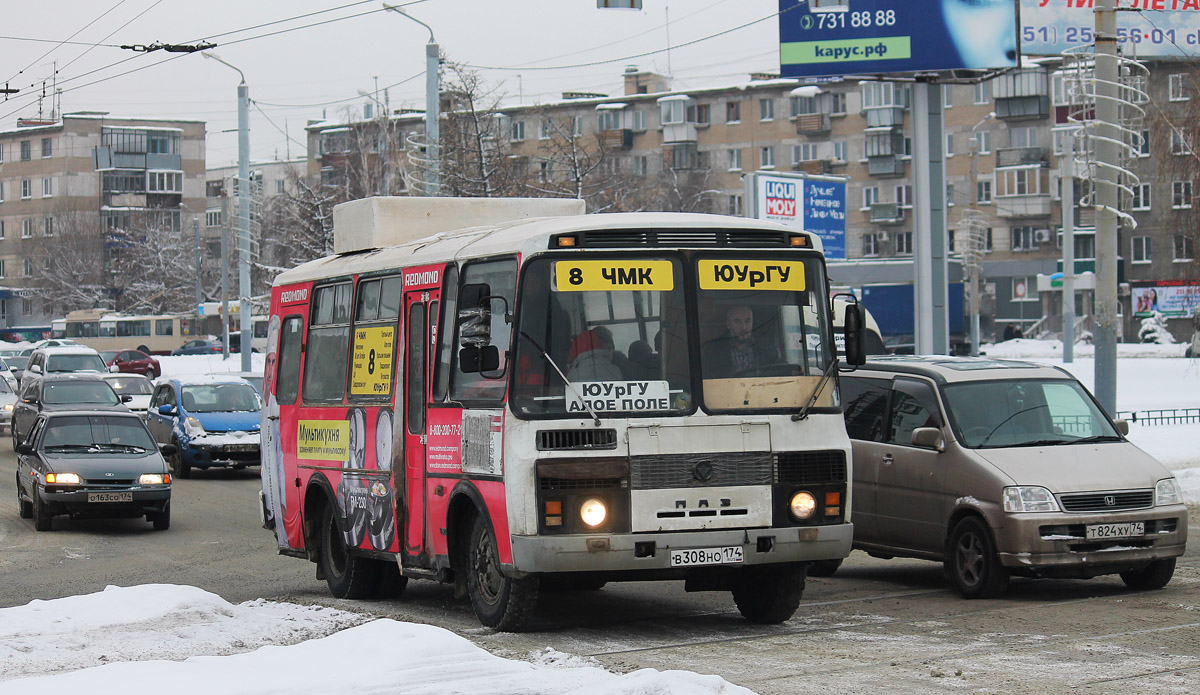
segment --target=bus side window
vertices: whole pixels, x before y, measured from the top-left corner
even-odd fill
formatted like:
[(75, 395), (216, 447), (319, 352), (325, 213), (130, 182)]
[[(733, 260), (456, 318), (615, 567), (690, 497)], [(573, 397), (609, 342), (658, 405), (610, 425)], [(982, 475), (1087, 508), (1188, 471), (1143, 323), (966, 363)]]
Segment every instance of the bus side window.
[(442, 297), (442, 319), (436, 323), (440, 327), (438, 340), (439, 341), (432, 402), (445, 401), (449, 388), (451, 362), (454, 351), (454, 332), (458, 287), (458, 272), (456, 266), (451, 265), (445, 270)]
[[(513, 258), (503, 260), (474, 262), (465, 266), (463, 273), (463, 285), (483, 284), (487, 286), (491, 297), (502, 297), (504, 301), (497, 299), (485, 299), (486, 306), (490, 311), (490, 344), (497, 348), (500, 358), (498, 370), (486, 372), (466, 372), (456, 368), (451, 389), (452, 399), (456, 401), (502, 401), (505, 395), (512, 326), (507, 322), (505, 314), (515, 310), (516, 262)], [(462, 316), (477, 307), (459, 306), (457, 316)], [(453, 352), (456, 357), (459, 346), (455, 345)]]
[(298, 391), (300, 370), (300, 361), (303, 327), (303, 319), (297, 315), (284, 320), (281, 330), (276, 367), (275, 385), (277, 403), (290, 405), (295, 403)]
[(352, 282), (345, 282), (318, 288), (315, 293), (308, 339), (304, 375), (304, 401), (342, 402), (345, 398), (351, 311)]

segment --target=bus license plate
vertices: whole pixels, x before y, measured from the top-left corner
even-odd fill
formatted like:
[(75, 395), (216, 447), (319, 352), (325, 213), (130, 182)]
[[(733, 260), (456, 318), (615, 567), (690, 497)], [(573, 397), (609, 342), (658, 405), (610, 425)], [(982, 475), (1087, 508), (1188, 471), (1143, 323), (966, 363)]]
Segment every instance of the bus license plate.
[(743, 548), (739, 546), (728, 546), (724, 547), (678, 550), (671, 550), (670, 565), (674, 567), (737, 563), (743, 563)]
[(1090, 540), (1101, 540), (1119, 538), (1141, 537), (1145, 535), (1144, 522), (1130, 522), (1128, 523), (1102, 524), (1090, 525), (1086, 526), (1086, 538)]
[(130, 491), (122, 492), (88, 492), (88, 503), (108, 503), (133, 502), (133, 493)]

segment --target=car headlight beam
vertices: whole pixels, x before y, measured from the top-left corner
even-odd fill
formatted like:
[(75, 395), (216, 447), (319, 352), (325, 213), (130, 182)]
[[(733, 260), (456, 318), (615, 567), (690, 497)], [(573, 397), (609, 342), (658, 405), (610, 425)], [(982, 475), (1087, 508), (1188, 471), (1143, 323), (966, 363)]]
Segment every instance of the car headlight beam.
[(585, 525), (591, 528), (595, 528), (603, 524), (607, 516), (607, 511), (606, 506), (601, 499), (592, 497), (585, 500), (580, 506), (579, 510), (580, 518)]
[(805, 520), (809, 518), (814, 514), (817, 504), (815, 497), (809, 492), (805, 491), (801, 491), (793, 494), (789, 503), (789, 510), (792, 516), (798, 520)]

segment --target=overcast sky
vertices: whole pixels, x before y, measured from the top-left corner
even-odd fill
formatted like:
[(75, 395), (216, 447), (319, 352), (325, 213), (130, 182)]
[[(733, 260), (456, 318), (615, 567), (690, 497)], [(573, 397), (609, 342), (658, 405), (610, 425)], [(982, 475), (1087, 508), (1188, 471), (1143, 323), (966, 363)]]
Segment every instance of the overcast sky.
[[(48, 94), (56, 60), (62, 110), (202, 120), (208, 123), (208, 167), (236, 163), (236, 103), (237, 72), (198, 54), (140, 53), (107, 46), (124, 44), (191, 43), (206, 39), (219, 45), (211, 51), (244, 71), (251, 95), (251, 155), (254, 160), (305, 156), (303, 127), (309, 119), (342, 117), (348, 105), (360, 113), (366, 98), (358, 93), (388, 86), (391, 106), (424, 109), (424, 46), (430, 35), (420, 24), (383, 9), (379, 0), (38, 0), (7, 3), (0, 41), (0, 80), (21, 91), (0, 105), (0, 128), (11, 129), (19, 117), (36, 116), (43, 80)], [(563, 90), (621, 94), (621, 73), (628, 64), (673, 75), (677, 89), (743, 82), (751, 71), (778, 71), (778, 0), (646, 0), (642, 11), (596, 9), (596, 0), (425, 0), (410, 5), (411, 15), (429, 24), (447, 59), (485, 68), (484, 78), (513, 103), (555, 100)], [(725, 31), (725, 35), (665, 51)], [(322, 25), (284, 31), (321, 21)], [(41, 106), (48, 115), (49, 98)]]

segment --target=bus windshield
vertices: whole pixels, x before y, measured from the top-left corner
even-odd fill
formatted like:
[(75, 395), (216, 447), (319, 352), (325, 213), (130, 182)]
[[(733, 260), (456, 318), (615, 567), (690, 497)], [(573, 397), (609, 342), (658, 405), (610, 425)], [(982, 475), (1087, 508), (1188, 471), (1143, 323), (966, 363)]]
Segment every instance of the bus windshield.
[[(761, 253), (685, 256), (665, 253), (660, 256), (546, 256), (532, 260), (524, 270), (513, 379), (513, 411), (524, 416), (656, 416), (688, 414), (699, 404), (709, 411), (768, 411), (803, 407), (833, 358), (821, 263), (812, 255), (786, 261)], [(815, 406), (836, 406), (832, 379)], [(688, 283), (695, 285), (694, 303), (686, 290)]]

